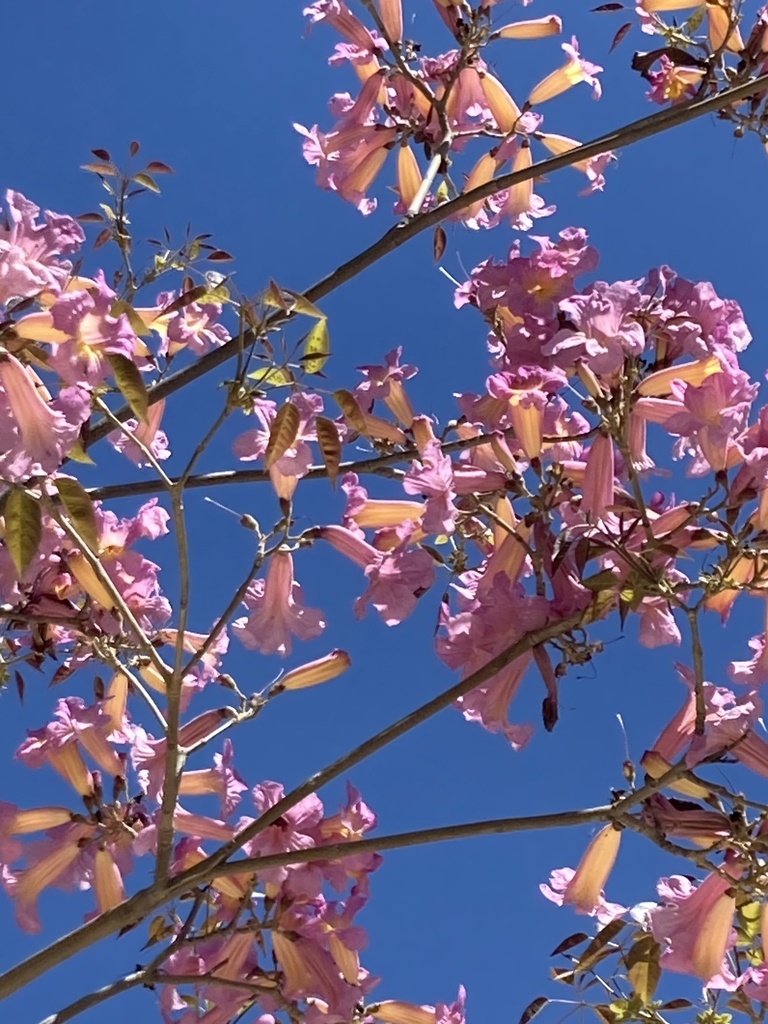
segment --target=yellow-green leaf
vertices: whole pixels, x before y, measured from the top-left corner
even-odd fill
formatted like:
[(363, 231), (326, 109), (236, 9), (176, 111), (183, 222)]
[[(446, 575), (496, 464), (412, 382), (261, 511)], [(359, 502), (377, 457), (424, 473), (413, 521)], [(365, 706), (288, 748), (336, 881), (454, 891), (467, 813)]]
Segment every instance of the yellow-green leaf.
[(269, 285), (261, 297), (261, 301), (267, 306), (271, 308), (278, 308), (287, 313), (288, 307), (282, 290), (274, 280), (270, 279)]
[(38, 549), (42, 534), (41, 513), (40, 504), (22, 488), (13, 488), (8, 494), (4, 509), (5, 521), (5, 532), (4, 541), (18, 573), (21, 576), (30, 564)]
[(354, 395), (349, 391), (345, 389), (339, 389), (333, 392), (333, 396), (340, 408), (348, 425), (357, 432), (363, 435), (367, 435), (367, 425), (361, 409)]
[(137, 172), (132, 176), (132, 180), (146, 188), (156, 193), (160, 194), (160, 188), (151, 176), (144, 172)]
[(56, 480), (56, 487), (70, 521), (92, 552), (98, 554), (99, 548), (99, 533), (92, 501), (80, 483), (72, 477), (61, 477)]
[(270, 435), (265, 454), (265, 468), (269, 469), (293, 444), (297, 437), (300, 424), (300, 415), (298, 409), (291, 402), (287, 402), (278, 410), (270, 431)]
[(143, 423), (148, 423), (148, 397), (147, 390), (140, 372), (133, 361), (122, 355), (115, 353), (107, 353), (107, 358), (112, 368), (115, 383), (136, 417)]
[(256, 381), (258, 385), (262, 385), (274, 387), (280, 387), (289, 385), (294, 383), (294, 378), (292, 373), (286, 367), (266, 367), (255, 370), (248, 374), (248, 378)]
[(605, 948), (621, 931), (625, 926), (625, 922), (619, 918), (612, 921), (602, 927), (587, 947), (574, 968), (575, 971), (582, 972), (587, 970), (606, 954)]
[(636, 994), (644, 1005), (648, 1004), (654, 993), (659, 981), (661, 972), (659, 964), (660, 946), (651, 934), (643, 934), (633, 945), (627, 954), (626, 961), (628, 976)]
[(335, 488), (335, 481), (338, 474), (341, 458), (341, 444), (336, 424), (331, 419), (318, 415), (315, 420), (318, 443), (330, 482)]
[(295, 312), (318, 319), (326, 319), (322, 311), (302, 294), (288, 289), (283, 289), (293, 298), (293, 308)]
[(76, 440), (67, 453), (67, 458), (79, 463), (94, 465), (94, 461), (83, 447), (83, 446), (80, 440)]
[(118, 299), (114, 301), (110, 310), (110, 315), (114, 317), (124, 314), (127, 318), (134, 333), (138, 336), (145, 336), (151, 334), (151, 328), (144, 322), (131, 304), (123, 300)]
[(303, 352), (300, 361), (305, 372), (311, 374), (318, 374), (323, 368), (330, 353), (330, 343), (326, 318), (322, 318), (315, 323), (306, 336)]

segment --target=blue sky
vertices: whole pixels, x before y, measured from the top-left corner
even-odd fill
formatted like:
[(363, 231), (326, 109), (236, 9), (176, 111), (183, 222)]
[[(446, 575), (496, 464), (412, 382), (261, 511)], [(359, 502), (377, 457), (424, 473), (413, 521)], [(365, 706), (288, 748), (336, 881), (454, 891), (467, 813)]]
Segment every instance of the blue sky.
[[(163, 180), (163, 197), (144, 197), (136, 210), (136, 234), (155, 236), (163, 223), (178, 238), (187, 221), (237, 257), (235, 281), (243, 293), (255, 295), (268, 279), (302, 290), (377, 237), (393, 222), (387, 191), (379, 187), (380, 210), (366, 219), (334, 195), (317, 190), (291, 122), (330, 127), (327, 97), (355, 85), (353, 75), (325, 64), (337, 37), (322, 25), (306, 37), (300, 4), (137, 0), (129, 5), (40, 1), (4, 11), (6, 47), (28, 55), (5, 72), (9, 94), (0, 165), (0, 182), (55, 211), (80, 213), (102, 200), (96, 178), (78, 169), (94, 146), (124, 153), (131, 138), (142, 142), (141, 155), (170, 163), (178, 173)], [(611, 642), (597, 662), (563, 684), (561, 721), (551, 736), (538, 729), (529, 746), (518, 755), (451, 709), (350, 773), (387, 832), (470, 819), (585, 806), (603, 802), (621, 779), (624, 742), (615, 715), (624, 715), (633, 756), (639, 756), (683, 697), (671, 663), (687, 651), (639, 651), (632, 622), (623, 637), (615, 620), (600, 631)], [(553, 867), (575, 863), (589, 836), (589, 829), (487, 838), (391, 853), (373, 879), (373, 897), (363, 919), (370, 937), (364, 963), (383, 980), (375, 995), (430, 1003), (454, 998), (459, 982), (467, 986), (471, 1021), (516, 1020), (527, 1002), (549, 988), (547, 954), (565, 935), (586, 923), (544, 901), (537, 889)], [(727, 124), (707, 118), (621, 152), (603, 194), (580, 199), (581, 178), (567, 169), (538, 189), (559, 209), (534, 232), (553, 235), (568, 225), (584, 225), (602, 256), (597, 276), (611, 280), (638, 277), (662, 262), (742, 303), (755, 339), (744, 366), (762, 381), (766, 327), (764, 235), (766, 156), (755, 137), (735, 142)], [(341, 645), (353, 656), (353, 669), (335, 683), (276, 702), (257, 722), (233, 735), (239, 769), (250, 783), (274, 778), (291, 785), (454, 681), (431, 651), (439, 584), (406, 624), (393, 632), (372, 615), (356, 624), (350, 606), (362, 588), (361, 575), (332, 552), (316, 549), (296, 563), (309, 602), (328, 612), (326, 636), (297, 653), (312, 656)], [(377, 362), (396, 344), (421, 370), (410, 391), (417, 410), (452, 415), (451, 392), (480, 386), (487, 372), (483, 324), (471, 310), (454, 311), (451, 283), (433, 264), (429, 231), (324, 300), (333, 346), (329, 385), (352, 386), (356, 364)], [(527, 14), (560, 13), (589, 59), (605, 65), (603, 100), (595, 104), (585, 86), (547, 105), (545, 129), (586, 139), (650, 112), (641, 80), (628, 69), (633, 47), (648, 44), (637, 32), (608, 54), (619, 19), (590, 13), (584, 0), (540, 0)], [(225, 603), (250, 553), (252, 539), (198, 491), (189, 498), (193, 551), (192, 629), (205, 629)], [(127, 935), (74, 960), (8, 1002), (8, 1019), (27, 1024), (141, 962), (140, 942)], [(9, 903), (0, 901), (2, 969), (81, 920), (91, 897), (53, 894), (40, 901), (45, 933), (33, 938), (16, 932)], [(491, 57), (511, 91), (520, 96), (560, 61), (559, 40), (500, 44)], [(42, 678), (30, 678), (23, 710), (10, 692), (1, 696), (0, 747), (5, 764), (28, 728), (46, 723), (55, 697)], [(652, 898), (654, 879), (676, 865), (628, 837), (608, 896), (626, 901)], [(200, 384), (169, 406), (166, 423), (172, 448), (183, 455), (216, 412), (219, 392)], [(451, 225), (442, 266), (460, 281), (481, 258), (503, 256), (514, 238), (506, 226), (479, 235)], [(749, 601), (722, 644), (719, 625), (708, 619), (707, 677), (721, 683), (724, 662), (742, 655), (756, 615)], [(7, 769), (0, 798), (28, 805), (67, 798), (57, 778), (13, 764)], [(156, 1014), (152, 995), (140, 990), (82, 1016), (81, 1021), (120, 1024)], [(322, 483), (299, 487), (300, 523), (338, 521), (343, 501)], [(276, 515), (273, 494), (260, 484), (211, 492), (211, 497), (270, 522)], [(452, 44), (428, 3), (405, 0), (411, 33), (433, 54)], [(246, 689), (259, 689), (280, 666), (234, 646), (227, 668)], [(90, 482), (137, 478), (135, 468), (98, 449)], [(537, 720), (542, 693), (532, 674), (515, 705), (517, 720)], [(235, 466), (229, 444), (244, 422), (225, 433), (203, 460), (202, 469)], [(500, 22), (524, 16), (518, 4), (505, 0), (495, 8)], [(173, 544), (168, 538), (146, 552), (159, 562), (172, 561)], [(340, 783), (322, 794), (332, 812), (343, 791)], [(99, 254), (87, 254), (86, 271), (97, 268)], [(114, 507), (126, 515), (139, 503), (127, 501)]]

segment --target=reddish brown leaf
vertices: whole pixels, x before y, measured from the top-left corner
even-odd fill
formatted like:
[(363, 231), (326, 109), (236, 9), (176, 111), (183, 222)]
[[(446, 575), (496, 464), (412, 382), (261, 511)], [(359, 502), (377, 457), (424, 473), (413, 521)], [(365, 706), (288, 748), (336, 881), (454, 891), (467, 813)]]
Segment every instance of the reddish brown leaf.
[(589, 936), (583, 932), (577, 932), (567, 937), (554, 949), (550, 955), (554, 956), (564, 952), (588, 940)]
[(211, 261), (228, 261), (235, 259), (232, 255), (225, 251), (220, 249), (215, 249), (208, 254), (206, 258)]
[(98, 174), (110, 176), (115, 176), (117, 172), (113, 164), (105, 162), (94, 162), (81, 165), (81, 168)]
[(162, 310), (162, 315), (165, 315), (177, 312), (189, 305), (196, 302), (209, 291), (207, 285), (197, 285), (185, 291), (166, 307)]
[(632, 22), (626, 22), (618, 30), (615, 35), (609, 48), (609, 52), (612, 52), (619, 44), (630, 30), (632, 26)]
[(111, 156), (109, 152), (105, 149), (101, 148), (91, 149), (92, 154), (102, 161), (111, 162)]
[(112, 236), (112, 229), (109, 227), (104, 227), (99, 233), (94, 241), (93, 246), (94, 250), (99, 248), (109, 241)]
[(339, 389), (333, 392), (333, 396), (340, 408), (348, 425), (357, 432), (365, 436), (367, 433), (367, 427), (365, 418), (356, 399), (352, 393), (345, 389)]
[(87, 212), (76, 216), (76, 220), (86, 223), (95, 223), (104, 221), (104, 216), (97, 212)]
[(433, 240), (433, 258), (435, 262), (438, 262), (442, 257), (445, 250), (447, 239), (446, 233), (442, 225), (438, 225), (435, 229)]
[(129, 154), (132, 159), (138, 152), (140, 148), (140, 143), (136, 140), (132, 140), (129, 146)]
[(335, 482), (338, 472), (341, 459), (341, 444), (336, 424), (331, 419), (318, 415), (315, 420), (318, 442), (330, 482), (335, 488)]
[(599, 5), (598, 7), (591, 9), (591, 13), (600, 12), (613, 12), (625, 9), (624, 4), (617, 2), (609, 2)]
[(293, 444), (296, 439), (300, 425), (300, 415), (297, 407), (290, 402), (286, 402), (278, 411), (270, 431), (270, 435), (265, 454), (265, 468), (270, 469), (274, 464)]
[(24, 691), (25, 687), (24, 680), (22, 676), (18, 670), (15, 670), (15, 677), (17, 692), (20, 701), (23, 705), (24, 697)]
[(519, 1024), (528, 1024), (529, 1021), (538, 1014), (543, 1007), (547, 1005), (549, 1001), (547, 997), (536, 997), (526, 1008), (520, 1017)]
[(156, 174), (168, 173), (169, 174), (175, 173), (170, 166), (160, 161), (150, 161), (146, 166), (146, 170)]

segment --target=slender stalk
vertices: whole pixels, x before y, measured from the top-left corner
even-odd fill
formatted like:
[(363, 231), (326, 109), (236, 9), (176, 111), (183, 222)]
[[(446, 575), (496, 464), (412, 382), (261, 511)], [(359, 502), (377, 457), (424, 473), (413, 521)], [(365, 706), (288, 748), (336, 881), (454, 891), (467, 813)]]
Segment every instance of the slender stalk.
[(704, 695), (704, 680), (703, 649), (699, 630), (698, 615), (698, 608), (685, 608), (691, 631), (691, 645), (694, 679), (695, 707), (695, 735), (700, 736), (704, 734), (706, 717), (706, 707)]

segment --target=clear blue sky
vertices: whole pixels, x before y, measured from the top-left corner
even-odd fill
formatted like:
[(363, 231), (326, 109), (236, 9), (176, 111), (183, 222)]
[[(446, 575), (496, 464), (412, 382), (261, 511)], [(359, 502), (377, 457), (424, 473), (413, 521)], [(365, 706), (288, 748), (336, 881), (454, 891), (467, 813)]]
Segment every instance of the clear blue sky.
[[(163, 223), (178, 237), (187, 220), (236, 256), (237, 284), (253, 295), (271, 278), (301, 290), (369, 243), (392, 224), (388, 194), (379, 189), (380, 210), (367, 220), (333, 194), (317, 191), (291, 122), (331, 124), (326, 97), (356, 85), (349, 72), (325, 64), (337, 37), (322, 25), (305, 38), (300, 3), (167, 1), (115, 4), (39, 2), (9, 4), (4, 13), (6, 120), (0, 157), (0, 184), (18, 189), (43, 207), (71, 214), (94, 208), (100, 199), (98, 180), (77, 168), (98, 145), (121, 155), (134, 137), (148, 158), (166, 161), (178, 172), (163, 181), (163, 196), (143, 199), (136, 232), (155, 236)], [(638, 650), (632, 622), (622, 640), (616, 621), (601, 632), (611, 643), (596, 664), (563, 683), (561, 721), (551, 736), (540, 729), (520, 755), (449, 710), (350, 773), (387, 832), (485, 817), (585, 806), (603, 802), (622, 781), (623, 742), (615, 715), (627, 721), (632, 755), (638, 758), (683, 696), (671, 663), (688, 652)], [(537, 889), (553, 867), (575, 863), (590, 834), (587, 829), (463, 841), (386, 855), (363, 920), (371, 936), (364, 964), (384, 980), (375, 995), (430, 1003), (454, 998), (459, 982), (467, 986), (470, 1021), (515, 1021), (529, 1000), (547, 990), (548, 951), (585, 922), (544, 902)], [(766, 156), (755, 138), (734, 142), (728, 126), (708, 118), (622, 152), (604, 194), (580, 199), (581, 178), (567, 169), (539, 189), (559, 210), (534, 232), (553, 235), (568, 225), (585, 225), (602, 256), (598, 276), (611, 280), (641, 276), (651, 266), (666, 262), (690, 279), (712, 280), (718, 292), (741, 302), (755, 338), (744, 365), (762, 380), (766, 326), (764, 237)], [(435, 587), (405, 626), (390, 631), (372, 614), (355, 624), (350, 606), (361, 589), (361, 576), (333, 553), (317, 550), (296, 562), (310, 604), (323, 607), (331, 621), (323, 639), (300, 649), (310, 656), (343, 645), (353, 656), (353, 670), (333, 683), (280, 702), (233, 737), (239, 770), (252, 784), (269, 778), (292, 785), (388, 722), (451, 684), (454, 677), (433, 655), (432, 636), (441, 586)], [(482, 385), (487, 367), (483, 324), (470, 310), (453, 311), (451, 284), (434, 268), (427, 236), (415, 240), (325, 300), (334, 352), (328, 371), (332, 386), (352, 386), (356, 364), (376, 362), (396, 344), (422, 369), (411, 390), (417, 409), (451, 415), (450, 393)], [(591, 13), (585, 0), (539, 0), (527, 15), (560, 13), (590, 59), (606, 66), (603, 101), (594, 103), (585, 87), (547, 105), (546, 129), (585, 139), (650, 112), (643, 84), (628, 68), (633, 48), (649, 43), (637, 32), (610, 55), (607, 49), (620, 20)], [(197, 492), (189, 498), (194, 547), (192, 629), (205, 630), (225, 602), (249, 552), (250, 538)], [(33, 1023), (80, 993), (105, 983), (142, 960), (134, 937), (126, 935), (67, 964), (7, 1003), (2, 1019)], [(45, 934), (31, 938), (16, 932), (9, 903), (0, 898), (2, 969), (81, 920), (91, 896), (52, 894), (40, 901)], [(652, 898), (655, 879), (680, 867), (628, 836), (607, 895), (625, 901)], [(10, 692), (1, 697), (0, 750), (4, 767), (25, 731), (47, 721), (55, 696), (44, 678), (29, 677), (24, 710)], [(559, 39), (498, 46), (492, 55), (499, 73), (519, 96), (560, 61)], [(483, 257), (504, 255), (513, 237), (505, 226), (481, 235), (450, 226), (443, 264), (458, 280)], [(172, 448), (183, 454), (216, 409), (210, 385), (175, 400), (166, 420)], [(58, 778), (14, 764), (5, 769), (0, 797), (26, 805), (69, 798)], [(722, 684), (724, 662), (743, 655), (755, 610), (748, 604), (723, 646), (715, 619), (709, 621), (708, 678)], [(84, 1024), (156, 1019), (151, 993), (135, 992), (82, 1016)], [(304, 523), (338, 521), (343, 501), (322, 483), (298, 488)], [(411, 31), (433, 54), (451, 47), (428, 2), (406, 1)], [(233, 646), (227, 666), (245, 689), (258, 689), (273, 675), (278, 664)], [(276, 503), (267, 487), (211, 492), (219, 500), (270, 522)], [(532, 673), (515, 705), (517, 719), (537, 721), (542, 689)], [(98, 456), (100, 480), (132, 479), (138, 471), (108, 454)], [(234, 466), (230, 431), (207, 457), (207, 468)], [(522, 16), (519, 4), (507, 0), (496, 7), (500, 21)], [(341, 796), (341, 784), (322, 794), (332, 811)], [(169, 539), (147, 554), (172, 561)]]

